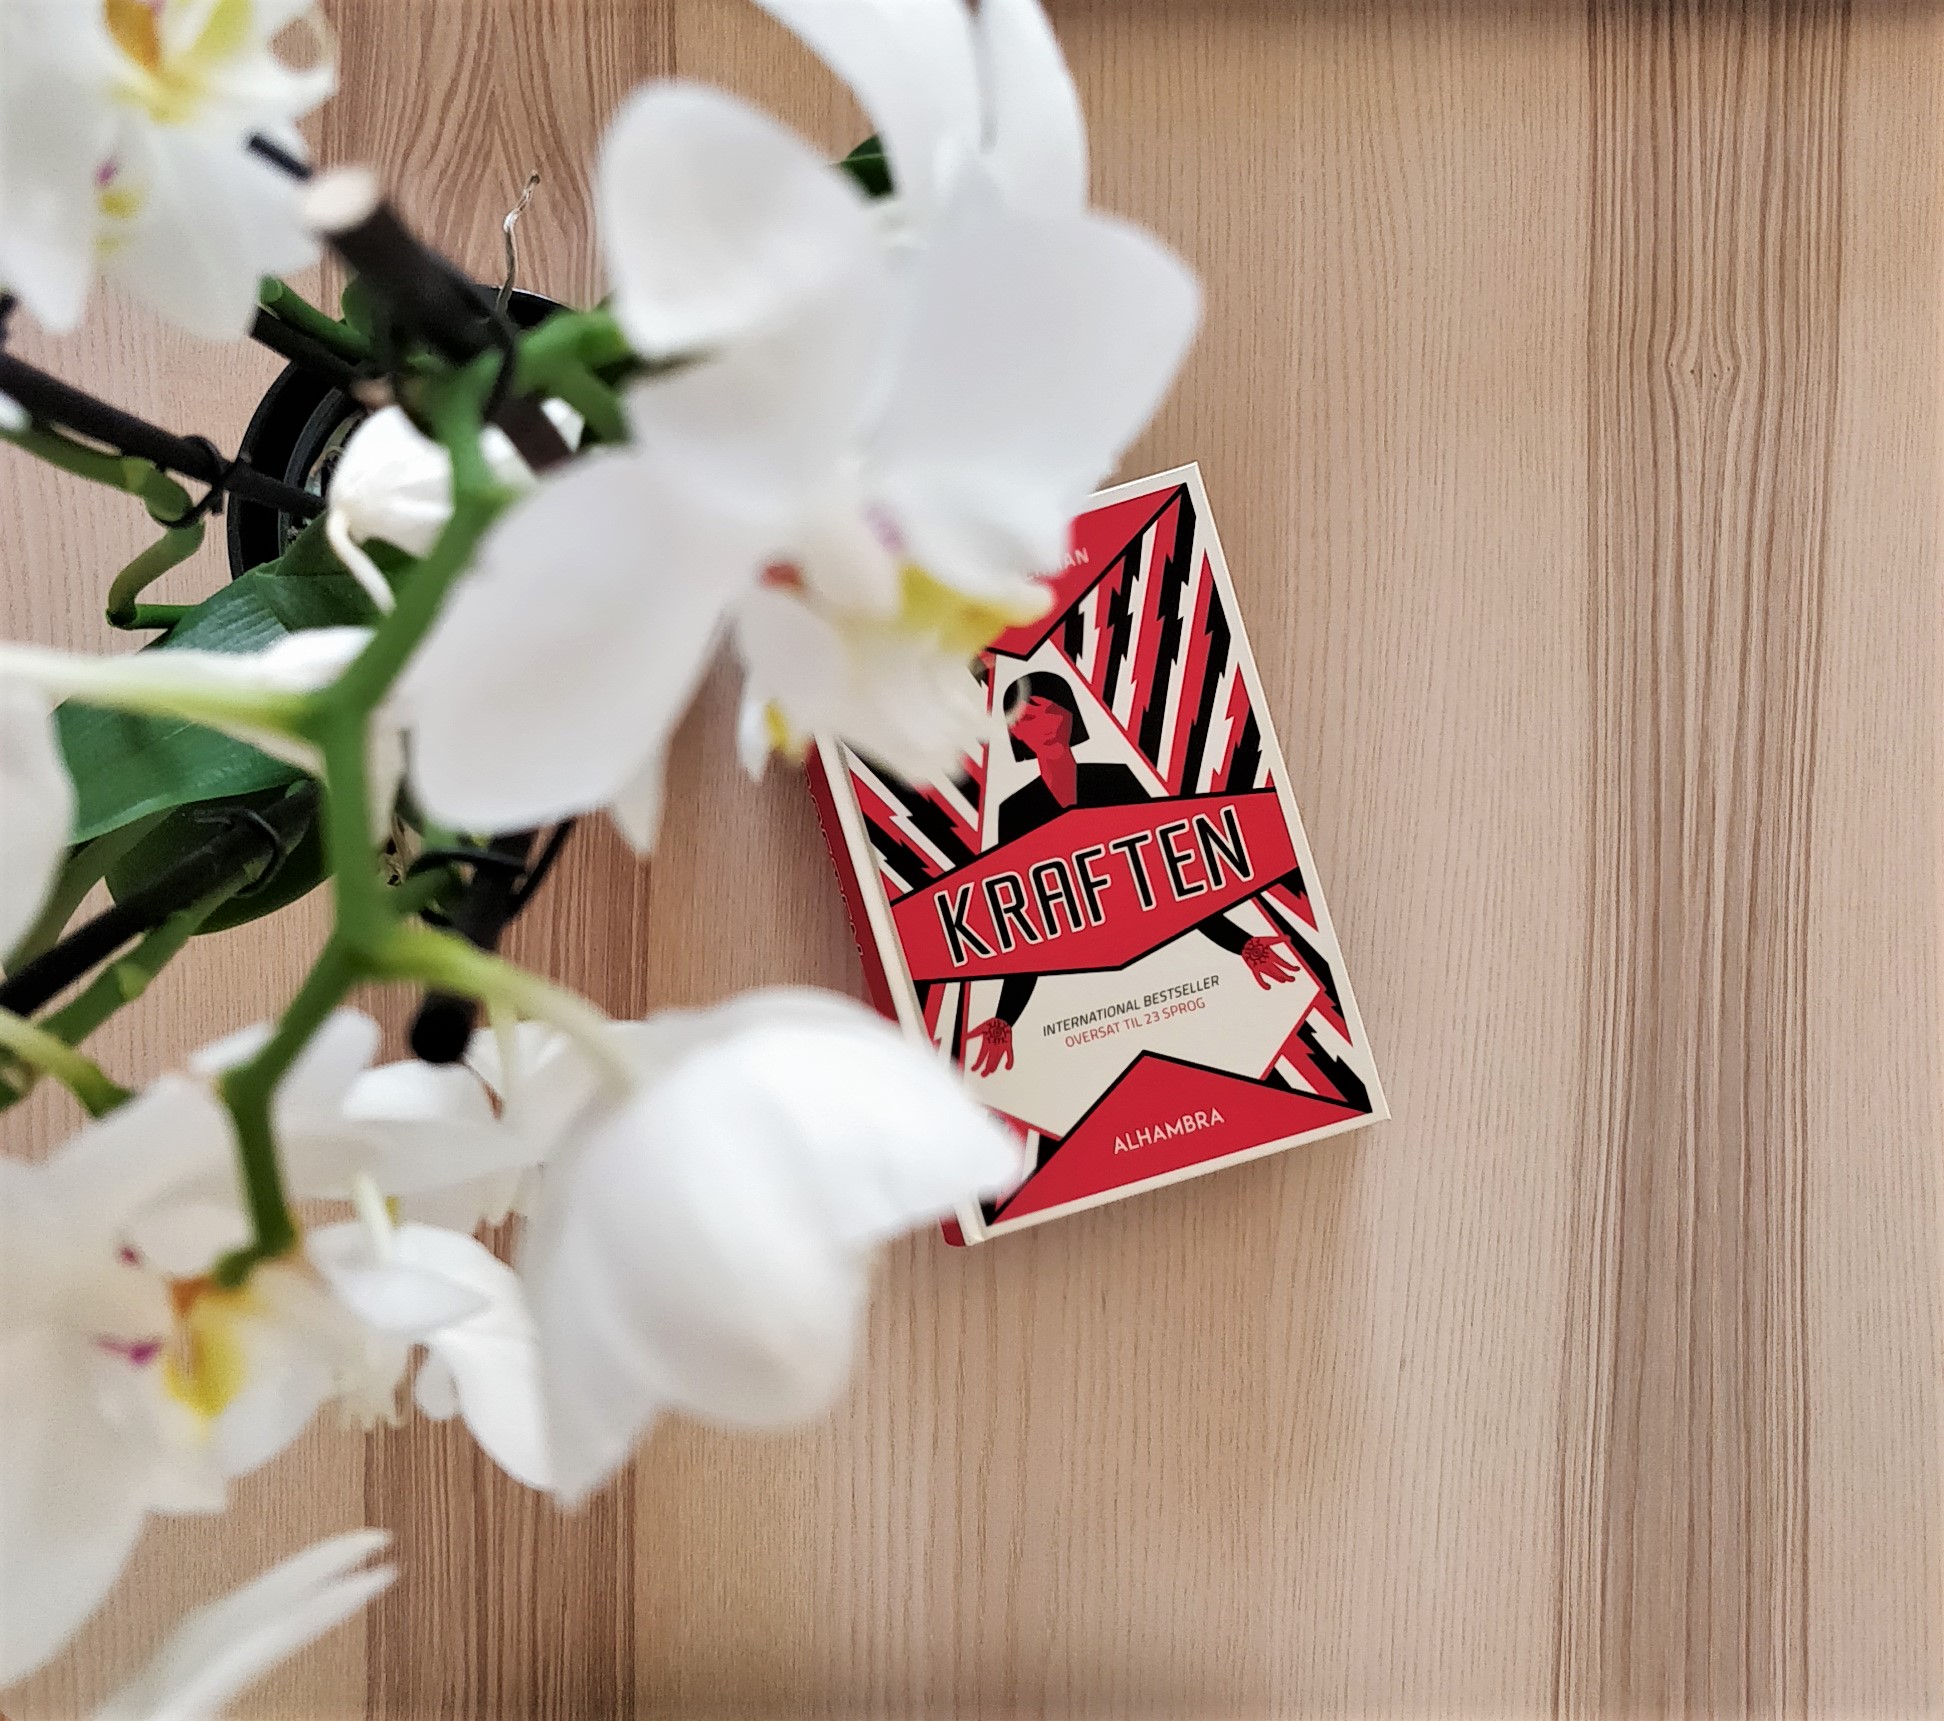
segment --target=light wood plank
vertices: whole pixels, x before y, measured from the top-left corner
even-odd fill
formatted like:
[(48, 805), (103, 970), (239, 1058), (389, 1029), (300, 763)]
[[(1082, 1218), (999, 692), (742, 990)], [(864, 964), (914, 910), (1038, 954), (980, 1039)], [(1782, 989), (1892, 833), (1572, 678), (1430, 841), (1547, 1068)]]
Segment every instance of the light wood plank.
[[(509, 0), (459, 7), (339, 0), (329, 7), (344, 45), (343, 94), (326, 112), (319, 143), (325, 159), (363, 159), (378, 166), (418, 230), (487, 281), (500, 279), (500, 221), (532, 171), (542, 183), (519, 229), (522, 287), (586, 304), (603, 290), (591, 213), (591, 174), (609, 114), (628, 88), (669, 68), (661, 8), (610, 0), (544, 8)], [(403, 1580), (371, 1613), (366, 1714), (409, 1721), (433, 1712), (540, 1717), (620, 1714), (629, 1699), (634, 1658), (632, 1488), (627, 1479), (571, 1518), (503, 1477), (460, 1428), (415, 1422), (378, 1436), (370, 1449), (365, 1500), (369, 1520), (394, 1530)], [(572, 983), (618, 1014), (643, 1013), (642, 872), (607, 828), (592, 822), (582, 830), (511, 948), (525, 961)], [(394, 998), (391, 1019), (402, 1022), (410, 1002)]]

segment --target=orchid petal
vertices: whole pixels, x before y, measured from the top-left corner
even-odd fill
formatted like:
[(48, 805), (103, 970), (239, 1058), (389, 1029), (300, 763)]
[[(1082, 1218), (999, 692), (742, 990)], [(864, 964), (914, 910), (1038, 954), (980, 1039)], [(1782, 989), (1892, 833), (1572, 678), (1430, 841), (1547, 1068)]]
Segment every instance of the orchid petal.
[[(226, 1322), (228, 1340), (238, 1348), (240, 1388), (210, 1423), (198, 1423), (210, 1458), (222, 1476), (246, 1475), (282, 1452), (303, 1432), (318, 1409), (348, 1383), (350, 1359), (364, 1336), (307, 1273), (275, 1262), (256, 1271)], [(402, 1371), (404, 1352), (400, 1343), (394, 1373)]]
[(93, 1401), (84, 1358), (50, 1329), (38, 1326), (0, 1337), (0, 1597), (0, 1686), (22, 1678), (49, 1659), (100, 1605), (136, 1544), (145, 1519), (144, 1471), (138, 1456), (101, 1417), (76, 1412)]
[(143, 207), (131, 220), (116, 223), (103, 260), (103, 274), (192, 334), (216, 341), (236, 341), (246, 336), (256, 313), (260, 279), (305, 268), (316, 260), (319, 248), (300, 218), (298, 189), (280, 171), (243, 150), (230, 136), (211, 136), (182, 127), (143, 127), (124, 130), (118, 169)]
[(534, 1232), (527, 1275), (538, 1327), (558, 1492), (575, 1501), (614, 1472), (661, 1409), (676, 1408), (739, 1426), (795, 1421), (826, 1406), (843, 1385), (866, 1292), (873, 1244), (972, 1195), (1015, 1182), (1022, 1168), (1018, 1147), (965, 1093), (948, 1069), (855, 1006), (823, 1007), (791, 992), (654, 1025), (672, 1064), (644, 1049), (643, 1064), (665, 1066), (597, 1124), (551, 1186)]
[[(192, 1280), (208, 1272), (220, 1257), (247, 1244), (253, 1234), (233, 1190), (227, 1200), (184, 1198), (142, 1212), (129, 1222), (122, 1235), (148, 1271), (179, 1280)], [(234, 1176), (226, 1166), (220, 1180), (234, 1185)]]
[(1088, 168), (1085, 123), (1078, 93), (1050, 22), (1038, 0), (980, 0), (977, 29), (986, 99), (987, 136), (984, 163), (1010, 208), (1027, 215), (1076, 215), (1088, 206)]
[(807, 301), (787, 327), (741, 341), (719, 355), (630, 388), (627, 405), (634, 440), (664, 470), (715, 498), (762, 511), (772, 530), (787, 530), (827, 484), (842, 452), (860, 438), (881, 387), (883, 330), (890, 311), (891, 279), (881, 267), (860, 274), (843, 293)]
[(792, 30), (849, 85), (876, 127), (890, 161), (896, 192), (921, 219), (941, 201), (955, 174), (979, 149), (981, 125), (972, 25), (962, 0), (758, 0), (765, 10)]
[(913, 558), (945, 582), (973, 591), (1058, 565), (1071, 517), (1151, 418), (1179, 369), (1199, 321), (1199, 288), (1186, 266), (1145, 232), (1103, 216), (1044, 222), (970, 206), (938, 236), (919, 262), (897, 391), (875, 435), (882, 493), (906, 535)]
[(140, 1673), (96, 1710), (95, 1721), (207, 1721), (277, 1664), (353, 1616), (394, 1580), (390, 1566), (365, 1567), (364, 1562), (390, 1544), (387, 1532), (362, 1529), (328, 1539), (278, 1565), (232, 1593), (184, 1617)]
[(95, 94), (108, 74), (112, 54), (99, 7), (61, 3), (36, 7), (13, 1), (0, 7), (0, 290), (11, 290), (46, 327), (58, 333), (70, 332), (80, 321), (96, 269), (97, 171), (110, 152), (114, 134), (113, 114)]
[(4, 955), (32, 926), (68, 847), (76, 795), (62, 759), (47, 701), (30, 688), (0, 681), (0, 826), (0, 955)]
[(387, 406), (366, 419), (347, 441), (331, 476), (329, 503), (333, 523), (340, 521), (354, 542), (377, 538), (420, 558), (428, 553), (452, 516), (451, 458), (441, 446), (422, 434), (399, 406)]
[(658, 753), (647, 760), (633, 778), (616, 793), (609, 804), (610, 816), (626, 841), (638, 853), (647, 853), (653, 848), (658, 835), (665, 798), (665, 759)]
[(986, 708), (966, 658), (897, 625), (855, 620), (842, 627), (788, 593), (759, 588), (738, 605), (734, 634), (746, 668), (748, 697), (779, 712), (792, 736), (834, 735), (911, 781), (937, 781), (957, 770), (965, 753), (975, 747), (986, 723)]
[(804, 993), (756, 993), (740, 1001), (732, 1032), (709, 1053), (713, 1069), (694, 1058), (686, 1071), (699, 1099), (733, 1066), (746, 1072), (737, 1083), (716, 1093), (722, 1137), (766, 1141), (787, 1173), (798, 1220), (852, 1248), (865, 1249), (950, 1213), (960, 1200), (1010, 1191), (1024, 1172), (1020, 1143), (969, 1097), (957, 1075), (939, 1056), (916, 1046), (865, 1007), (841, 1000), (821, 1020), (808, 1012)]
[(363, 1011), (341, 1007), (330, 1014), (298, 1056), (276, 1090), (280, 1124), (287, 1118), (293, 1124), (319, 1117), (336, 1117), (352, 1084), (364, 1072), (379, 1048), (383, 1034), (377, 1022)]
[(203, 1083), (172, 1075), (159, 1078), (128, 1103), (87, 1126), (42, 1170), (50, 1185), (73, 1212), (92, 1216), (105, 1234), (113, 1234), (134, 1215), (174, 1194), (196, 1192), (212, 1177), (229, 1175), (233, 1161), (233, 1134), (228, 1112)]
[[(478, 1314), (486, 1306), (480, 1296), (435, 1270), (415, 1265), (402, 1249), (389, 1261), (374, 1253), (369, 1235), (360, 1222), (349, 1221), (312, 1230), (306, 1238), (306, 1252), (339, 1300), (364, 1323), (382, 1332), (418, 1339), (456, 1321)], [(402, 1231), (392, 1238), (395, 1248)]]
[(450, 1368), (435, 1355), (428, 1355), (418, 1371), (413, 1384), (413, 1398), (421, 1412), (432, 1420), (448, 1421), (459, 1413), (459, 1401), (456, 1380)]
[(459, 587), (407, 675), (403, 698), (413, 721), (412, 779), (423, 805), (439, 820), (464, 830), (528, 828), (592, 809), (622, 792), (665, 747), (708, 660), (724, 609), (752, 572), (758, 539), (727, 516), (700, 510), (629, 454), (596, 452), (511, 511), (484, 545), (479, 568)]
[[(543, 1425), (535, 1331), (518, 1275), (472, 1238), (422, 1225), (406, 1225), (397, 1234), (399, 1256), (468, 1290), (480, 1303), (479, 1311), (429, 1334), (425, 1341), (433, 1359), (449, 1376), (454, 1400), (478, 1443), (504, 1471), (529, 1487), (546, 1487), (550, 1473)], [(441, 1403), (438, 1371), (428, 1383), (424, 1369), (417, 1389), (421, 1402)]]
[(879, 242), (866, 201), (846, 177), (834, 172), (803, 140), (754, 108), (717, 90), (682, 82), (645, 87), (622, 106), (604, 146), (598, 181), (600, 226), (615, 284), (614, 314), (640, 351), (651, 356), (696, 352), (780, 323), (801, 299), (828, 293), (874, 256)]

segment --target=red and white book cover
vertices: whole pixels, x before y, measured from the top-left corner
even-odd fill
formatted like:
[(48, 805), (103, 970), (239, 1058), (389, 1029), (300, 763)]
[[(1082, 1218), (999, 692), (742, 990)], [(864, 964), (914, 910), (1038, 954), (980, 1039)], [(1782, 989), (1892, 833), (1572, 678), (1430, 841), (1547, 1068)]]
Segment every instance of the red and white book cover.
[(1004, 634), (982, 658), (990, 736), (951, 782), (914, 787), (839, 743), (819, 743), (809, 769), (876, 1005), (955, 1060), (974, 1094), (1021, 1133), (1036, 1169), (1009, 1196), (961, 1211), (956, 1230), (971, 1243), (1383, 1119), (1384, 1098), (1249, 649), (1197, 466), (1101, 492), (1078, 521), (1045, 618)]

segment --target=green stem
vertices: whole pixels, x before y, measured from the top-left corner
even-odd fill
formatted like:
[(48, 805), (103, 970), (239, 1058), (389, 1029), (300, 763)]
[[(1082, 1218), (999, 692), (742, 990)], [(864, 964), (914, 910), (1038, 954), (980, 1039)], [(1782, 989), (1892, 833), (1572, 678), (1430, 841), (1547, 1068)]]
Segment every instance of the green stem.
[(77, 1046), (120, 1009), (142, 996), (161, 969), (173, 959), (216, 911), (260, 876), (268, 861), (232, 876), (193, 905), (178, 911), (143, 938), (127, 954), (107, 965), (77, 997), (55, 1012), (41, 1019), (39, 1025), (66, 1044)]
[(358, 960), (339, 938), (332, 936), (268, 1042), (250, 1061), (224, 1075), (219, 1085), (236, 1127), (238, 1155), (254, 1234), (251, 1244), (219, 1261), (214, 1274), (220, 1284), (241, 1284), (258, 1262), (280, 1257), (295, 1247), (299, 1235), (285, 1196), (275, 1140), (272, 1106), (278, 1084), (362, 972)]
[(390, 920), (386, 889), (376, 866), (377, 845), (370, 822), (370, 799), (366, 750), (367, 716), (355, 707), (342, 709), (330, 698), (314, 728), (324, 759), (325, 804), (322, 825), (327, 869), (331, 872), (337, 933), (355, 950), (366, 950), (379, 939)]
[(259, 304), (278, 319), (312, 339), (338, 357), (354, 365), (371, 358), (371, 348), (357, 329), (328, 315), (279, 279), (267, 276), (260, 285)]
[(108, 1077), (98, 1065), (41, 1027), (10, 1012), (0, 1010), (0, 1049), (31, 1069), (49, 1075), (64, 1085), (94, 1118), (104, 1116), (132, 1098), (132, 1094)]
[[(192, 606), (185, 605), (139, 605), (136, 601), (142, 591), (195, 554), (204, 541), (204, 526), (200, 520), (185, 528), (166, 528), (161, 538), (131, 560), (115, 577), (106, 600), (106, 617), (111, 625), (123, 629), (169, 625)], [(170, 612), (170, 622), (137, 619), (144, 615), (152, 617), (159, 612)]]
[(254, 1231), (253, 1243), (219, 1263), (216, 1277), (225, 1284), (240, 1284), (258, 1262), (279, 1257), (296, 1245), (297, 1233), (283, 1190), (271, 1110), (278, 1083), (355, 981), (386, 970), (378, 956), (408, 931), (395, 921), (403, 903), (436, 892), (435, 882), (398, 892), (385, 889), (376, 869), (376, 843), (370, 825), (366, 744), (370, 718), (437, 615), (451, 585), (470, 563), (477, 543), (504, 502), (480, 449), (481, 412), (491, 379), (491, 362), (483, 362), (428, 389), (427, 416), (453, 456), (455, 510), (440, 539), (403, 588), (398, 605), (336, 685), (304, 703), (300, 725), (324, 754), (326, 803), (323, 829), (328, 864), (334, 876), (336, 925), (331, 938), (268, 1042), (254, 1059), (223, 1077), (222, 1091), (236, 1126), (238, 1152)]
[(127, 469), (132, 459), (92, 448), (55, 430), (38, 426), (16, 431), (0, 432), (0, 437), (59, 470), (127, 493), (137, 493), (130, 481)]
[(199, 606), (188, 604), (171, 604), (167, 603), (145, 604), (139, 603), (133, 606), (126, 619), (118, 621), (110, 617), (111, 623), (126, 631), (161, 630), (166, 631), (176, 626)]

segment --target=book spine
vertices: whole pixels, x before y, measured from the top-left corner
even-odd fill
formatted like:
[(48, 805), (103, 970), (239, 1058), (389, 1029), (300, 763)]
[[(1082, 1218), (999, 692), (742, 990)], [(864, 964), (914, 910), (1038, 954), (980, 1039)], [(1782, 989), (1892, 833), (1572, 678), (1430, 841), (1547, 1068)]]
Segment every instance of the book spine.
[(812, 748), (805, 761), (805, 774), (816, 808), (829, 857), (839, 881), (854, 942), (860, 957), (869, 999), (881, 1014), (896, 1022), (897, 1012), (882, 954), (869, 920), (858, 876), (820, 752)]

